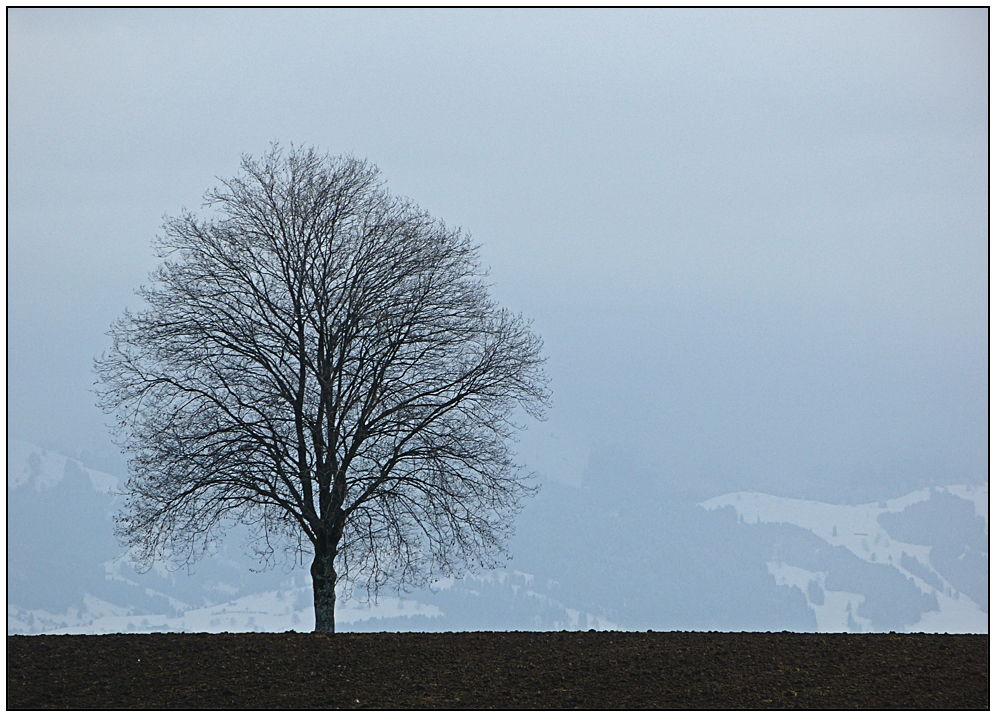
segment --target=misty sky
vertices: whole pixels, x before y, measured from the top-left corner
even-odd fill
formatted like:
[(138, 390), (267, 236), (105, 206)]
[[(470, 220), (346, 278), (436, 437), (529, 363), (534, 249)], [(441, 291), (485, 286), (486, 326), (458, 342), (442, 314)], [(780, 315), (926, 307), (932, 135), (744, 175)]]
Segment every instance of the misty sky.
[(58, 10), (8, 9), (8, 436), (67, 451), (110, 452), (108, 419), (94, 407), (92, 360), (108, 348), (107, 330), (157, 263), (150, 246), (166, 215), (200, 207), (203, 193), (237, 172), (241, 154), (262, 155), (273, 140), (363, 157), (380, 166), (389, 188), (480, 241), (497, 299), (528, 317), (545, 341), (554, 404), (545, 423), (530, 425), (520, 444), (519, 458), (544, 479), (581, 483), (593, 448), (631, 456), (656, 482), (701, 485), (703, 497), (741, 488), (787, 493), (801, 481), (875, 481), (896, 470), (927, 472), (934, 485), (988, 481), (988, 10), (599, 10), (320, 10)]

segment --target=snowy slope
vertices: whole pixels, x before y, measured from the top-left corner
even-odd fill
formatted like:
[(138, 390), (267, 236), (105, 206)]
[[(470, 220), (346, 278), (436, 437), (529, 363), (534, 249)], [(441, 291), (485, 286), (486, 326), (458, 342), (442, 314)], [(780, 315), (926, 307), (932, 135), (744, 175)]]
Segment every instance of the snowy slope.
[[(171, 572), (157, 564), (148, 572), (139, 572), (113, 537), (113, 517), (122, 499), (109, 491), (121, 484), (116, 477), (84, 467), (77, 461), (28, 443), (10, 442), (8, 449), (8, 634), (182, 631), (211, 632), (313, 630), (314, 622), (311, 581), (306, 568), (262, 570), (242, 551), (237, 530), (211, 555), (198, 563), (190, 575), (184, 571)], [(439, 631), (465, 629), (610, 629), (618, 627), (602, 613), (570, 608), (535, 587), (535, 576), (516, 571), (495, 570), (457, 580), (449, 579), (410, 596), (382, 595), (376, 603), (339, 599), (335, 622), (341, 630)]]
[[(254, 564), (236, 550), (223, 545), (217, 554), (205, 560), (192, 575), (168, 571), (158, 564), (148, 573), (139, 573), (113, 537), (113, 518), (121, 499), (110, 492), (121, 484), (116, 477), (81, 465), (78, 461), (26, 442), (8, 441), (8, 634), (49, 632), (58, 633), (148, 632), (166, 630), (211, 632), (261, 630), (312, 630), (314, 623), (310, 578), (305, 570), (289, 577), (279, 570), (253, 574)], [(345, 626), (371, 619), (440, 615), (438, 607), (388, 597), (375, 606), (347, 600), (337, 611), (337, 621)]]
[[(907, 508), (926, 502), (939, 493), (946, 493), (972, 502), (976, 515), (984, 519), (988, 538), (988, 486), (956, 485), (939, 489), (924, 489), (896, 499), (854, 506), (822, 503), (815, 501), (785, 498), (754, 492), (739, 492), (724, 495), (699, 503), (709, 511), (729, 506), (735, 509), (740, 520), (746, 524), (769, 523), (792, 524), (807, 530), (831, 546), (841, 546), (866, 563), (887, 565), (896, 569), (923, 592), (936, 598), (939, 610), (925, 612), (920, 620), (905, 629), (910, 632), (988, 633), (988, 605), (981, 605), (942, 577), (946, 571), (932, 562), (933, 546), (896, 540), (883, 525), (882, 515), (903, 513)], [(826, 573), (808, 570), (782, 561), (770, 561), (767, 567), (778, 583), (796, 586), (807, 595), (821, 633), (872, 629), (870, 621), (857, 615), (857, 609), (866, 596), (856, 593), (826, 590)], [(918, 569), (917, 563), (930, 571)]]
[[(151, 614), (119, 606), (88, 594), (84, 596), (83, 605), (56, 614), (43, 610), (27, 610), (8, 604), (8, 634), (91, 634), (177, 632), (311, 632), (314, 627), (311, 584), (291, 578), (279, 589), (255, 593), (214, 605), (198, 608), (176, 603), (168, 612)], [(448, 607), (467, 599), (482, 598), (482, 594), (503, 587), (511, 591), (513, 600), (519, 598), (534, 603), (523, 621), (516, 624), (475, 626), (456, 624), (438, 605), (419, 601), (411, 597), (383, 596), (375, 603), (351, 599), (338, 601), (336, 612), (336, 629), (343, 632), (361, 631), (424, 632), (462, 629), (614, 630), (620, 627), (601, 616), (565, 608), (554, 600), (531, 589), (532, 575), (504, 571), (491, 571), (462, 581), (448, 580), (438, 581), (434, 588), (437, 601)], [(559, 619), (536, 622), (535, 603), (541, 603)]]
[[(86, 594), (83, 609), (74, 608), (58, 615), (40, 610), (23, 610), (8, 604), (8, 634), (87, 634), (177, 632), (310, 632), (315, 627), (310, 584), (298, 587), (255, 593), (216, 605), (198, 608), (183, 606), (169, 613), (147, 614), (121, 607)], [(364, 605), (350, 600), (337, 608), (336, 621), (340, 629), (348, 631), (353, 626), (371, 619), (416, 616), (436, 617), (442, 614), (436, 606), (390, 597), (379, 601), (379, 605)]]
[[(71, 460), (60, 454), (45, 450), (33, 444), (14, 440), (7, 440), (7, 471), (8, 489), (16, 488), (29, 483), (39, 490), (52, 487), (61, 482), (65, 474), (67, 461)], [(110, 474), (84, 467), (73, 461), (85, 472), (96, 491), (106, 494), (119, 486), (118, 478)]]
[[(833, 505), (753, 493), (731, 493), (699, 504), (651, 497), (606, 506), (606, 492), (553, 484), (546, 487), (517, 520), (518, 535), (510, 547), (517, 558), (508, 568), (446, 581), (405, 596), (383, 594), (376, 605), (340, 599), (335, 620), (343, 631), (556, 630), (613, 629), (642, 630), (906, 630), (988, 632), (988, 487), (957, 486), (916, 492), (899, 499), (859, 506)], [(8, 633), (70, 632), (87, 633), (171, 631), (311, 631), (314, 622), (309, 571), (285, 565), (264, 571), (245, 553), (237, 530), (191, 571), (169, 572), (159, 565), (141, 574), (113, 536), (113, 517), (122, 500), (112, 492), (119, 479), (30, 444), (11, 442), (8, 448)]]

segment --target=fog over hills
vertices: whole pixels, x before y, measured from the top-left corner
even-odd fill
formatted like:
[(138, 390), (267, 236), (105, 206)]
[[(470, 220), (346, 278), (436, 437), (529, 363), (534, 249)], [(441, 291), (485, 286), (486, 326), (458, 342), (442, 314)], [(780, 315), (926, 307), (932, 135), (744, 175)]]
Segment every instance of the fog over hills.
[[(438, 580), (431, 588), (402, 595), (386, 593), (374, 605), (353, 597), (338, 603), (337, 628), (344, 631), (558, 630), (601, 629), (646, 630), (988, 632), (988, 486), (940, 486), (861, 505), (831, 504), (744, 491), (693, 503), (688, 497), (647, 494), (642, 502), (610, 490), (612, 453), (593, 458), (584, 486), (549, 482), (522, 512), (507, 569)], [(179, 631), (310, 631), (314, 624), (309, 570), (280, 563), (267, 570), (243, 551), (238, 530), (191, 570), (137, 572), (113, 537), (113, 516), (120, 504), (118, 478), (32, 444), (11, 441), (8, 452), (8, 634)], [(619, 476), (629, 487), (640, 483), (622, 465)]]
[(523, 418), (514, 457), (544, 487), (519, 516), (508, 567), (367, 606), (352, 599), (338, 609), (339, 629), (988, 630), (988, 477), (990, 469), (990, 10), (986, 8), (214, 8), (12, 8), (8, 9), (7, 260), (8, 632), (312, 629), (309, 570), (280, 562), (263, 572), (233, 530), (214, 555), (187, 571), (136, 573), (111, 534), (120, 499), (108, 491), (128, 475), (94, 395), (94, 360), (110, 349), (108, 329), (123, 312), (143, 309), (135, 291), (162, 262), (151, 245), (166, 217), (204, 213), (203, 194), (239, 173), (240, 157), (264, 155), (273, 142), (366, 159), (380, 167), (387, 189), (473, 237), (495, 303), (527, 318), (543, 341), (553, 400), (545, 423)]

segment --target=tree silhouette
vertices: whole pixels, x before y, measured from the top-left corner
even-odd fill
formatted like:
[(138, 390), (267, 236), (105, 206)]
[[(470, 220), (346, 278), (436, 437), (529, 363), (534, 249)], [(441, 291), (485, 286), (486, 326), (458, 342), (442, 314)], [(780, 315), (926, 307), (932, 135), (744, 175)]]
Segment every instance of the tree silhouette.
[(275, 145), (261, 160), (243, 157), (242, 174), (205, 195), (213, 216), (203, 220), (188, 212), (167, 220), (155, 245), (163, 262), (138, 293), (147, 307), (112, 324), (113, 348), (96, 362), (100, 407), (116, 415), (118, 444), (133, 456), (117, 533), (140, 562), (192, 563), (236, 522), (250, 526), (255, 548), (271, 559), (277, 546), (311, 557), (317, 632), (334, 632), (335, 587), (364, 587), (374, 597), (383, 585), (422, 585), (434, 574), (457, 574), (475, 565), (497, 566), (523, 499), (533, 492), (509, 451), (517, 408), (540, 419), (549, 399), (540, 341), (525, 321), (491, 301), (470, 238), (386, 191), (375, 166), (354, 158), (319, 155), (313, 148), (284, 151)]

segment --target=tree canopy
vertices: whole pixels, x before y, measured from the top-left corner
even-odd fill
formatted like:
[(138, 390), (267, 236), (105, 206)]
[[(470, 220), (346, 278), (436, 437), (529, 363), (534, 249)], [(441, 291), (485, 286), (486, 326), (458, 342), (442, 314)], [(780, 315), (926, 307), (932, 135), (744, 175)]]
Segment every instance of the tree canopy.
[(259, 160), (244, 156), (241, 174), (206, 194), (209, 219), (186, 212), (168, 219), (155, 245), (163, 262), (139, 292), (145, 307), (125, 314), (111, 326), (112, 349), (96, 362), (101, 408), (116, 415), (119, 445), (132, 456), (118, 533), (139, 561), (193, 562), (235, 522), (249, 526), (258, 549), (269, 556), (279, 547), (312, 556), (317, 631), (334, 632), (335, 585), (361, 586), (374, 595), (384, 584), (421, 585), (433, 574), (456, 574), (474, 565), (493, 566), (500, 560), (523, 499), (535, 489), (514, 462), (510, 447), (517, 409), (540, 419), (549, 400), (541, 342), (524, 319), (497, 305), (490, 297), (475, 247), (463, 231), (450, 229), (411, 202), (388, 194), (375, 166), (355, 158), (321, 155), (314, 149), (274, 147)]

